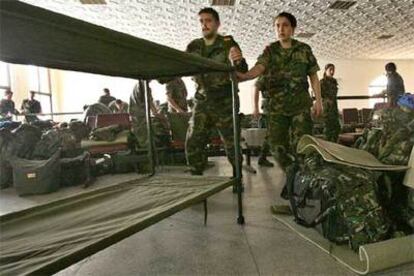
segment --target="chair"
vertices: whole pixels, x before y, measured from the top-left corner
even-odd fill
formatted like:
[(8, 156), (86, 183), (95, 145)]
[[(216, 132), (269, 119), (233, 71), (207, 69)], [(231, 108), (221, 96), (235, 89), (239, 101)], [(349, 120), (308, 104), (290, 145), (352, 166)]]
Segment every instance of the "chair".
[(348, 109), (343, 109), (342, 114), (343, 112), (343, 123), (346, 124), (358, 124), (359, 121), (358, 110), (357, 108), (346, 108)]

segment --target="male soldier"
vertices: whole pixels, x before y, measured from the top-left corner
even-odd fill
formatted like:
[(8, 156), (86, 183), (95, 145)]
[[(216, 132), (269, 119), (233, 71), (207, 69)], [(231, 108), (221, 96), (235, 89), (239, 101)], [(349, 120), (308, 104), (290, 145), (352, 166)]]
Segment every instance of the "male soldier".
[[(129, 111), (132, 121), (132, 131), (136, 138), (137, 139), (138, 147), (142, 148), (147, 146), (147, 133), (146, 120), (145, 97), (145, 82), (140, 79), (136, 85), (135, 85), (132, 93), (130, 98)], [(147, 88), (149, 93), (150, 101), (150, 109), (154, 116), (155, 116), (164, 122), (167, 120), (163, 115), (159, 113), (153, 102), (150, 88), (147, 83)]]
[[(186, 147), (187, 161), (193, 175), (202, 175), (206, 165), (207, 156), (205, 151), (205, 147), (208, 141), (209, 134), (212, 129), (217, 129), (224, 143), (227, 156), (232, 165), (234, 170), (234, 149), (232, 115), (232, 90), (231, 81), (228, 73), (210, 73), (201, 75), (194, 77), (197, 87), (194, 99), (195, 103), (187, 134)], [(217, 61), (217, 62), (230, 64), (230, 59), (234, 64), (237, 71), (245, 72), (249, 69), (238, 45), (231, 36), (222, 36), (217, 33), (220, 26), (220, 20), (217, 11), (211, 8), (203, 8), (198, 14), (202, 30), (203, 38), (193, 40), (187, 47), (187, 52)]]
[(35, 93), (34, 91), (30, 91), (30, 94), (29, 99), (24, 99), (22, 103), (21, 108), (22, 112), (26, 113), (30, 113), (37, 114), (42, 112), (41, 106), (40, 102), (35, 99)]
[(113, 113), (128, 113), (128, 103), (124, 102), (120, 99), (118, 99), (116, 100), (111, 102), (108, 107), (110, 108)]
[(387, 89), (388, 101), (391, 107), (397, 107), (397, 103), (399, 96), (403, 95), (405, 92), (404, 82), (400, 74), (397, 73), (396, 68), (397, 70), (395, 63), (390, 63), (386, 64), (385, 68), (387, 77)]
[[(35, 91), (30, 91), (30, 94), (29, 99), (24, 99), (22, 103), (21, 108), (22, 113), (29, 114), (27, 113), (36, 114), (41, 113), (42, 111), (40, 102), (33, 98), (35, 97)], [(37, 116), (33, 115), (28, 115), (26, 116), (25, 117), (27, 122), (37, 121), (38, 120)]]
[(166, 92), (168, 104), (168, 111), (174, 113), (184, 113), (188, 111), (187, 102), (186, 97), (187, 99), (187, 90), (185, 85), (182, 79), (177, 77), (171, 80), (167, 80), (161, 79), (158, 81), (162, 84), (166, 84)]
[(0, 102), (0, 115), (7, 117), (11, 116), (13, 114), (18, 114), (18, 112), (15, 108), (15, 104), (13, 100), (12, 101), (13, 92), (10, 90), (6, 90), (4, 93), (4, 97)]
[[(254, 103), (254, 108), (253, 115), (255, 119), (259, 120), (259, 124), (261, 128), (267, 128), (267, 111), (268, 113), (267, 107), (269, 99), (268, 100), (269, 96), (266, 90), (264, 81), (265, 81), (263, 77), (259, 77), (255, 84)], [(267, 155), (270, 151), (270, 146), (268, 142), (268, 137), (266, 134), (265, 140), (262, 146), (261, 151), (258, 162), (259, 166), (268, 167), (274, 167), (273, 163), (267, 160)], [(261, 91), (262, 95), (262, 108), (263, 114), (260, 116), (258, 104), (259, 100), (259, 95)]]
[(109, 106), (110, 103), (116, 100), (116, 98), (110, 95), (110, 90), (107, 88), (105, 88), (103, 89), (104, 95), (100, 96), (98, 102), (103, 104), (107, 106)]

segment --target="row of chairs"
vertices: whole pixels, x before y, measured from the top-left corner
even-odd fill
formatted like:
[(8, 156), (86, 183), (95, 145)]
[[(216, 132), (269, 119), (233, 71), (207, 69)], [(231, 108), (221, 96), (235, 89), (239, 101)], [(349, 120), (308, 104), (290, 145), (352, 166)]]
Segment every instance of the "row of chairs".
[(359, 110), (356, 108), (347, 108), (342, 110), (342, 115), (343, 123), (346, 124), (350, 125), (355, 124), (366, 124), (370, 122), (371, 122), (374, 109), (370, 108), (364, 108)]

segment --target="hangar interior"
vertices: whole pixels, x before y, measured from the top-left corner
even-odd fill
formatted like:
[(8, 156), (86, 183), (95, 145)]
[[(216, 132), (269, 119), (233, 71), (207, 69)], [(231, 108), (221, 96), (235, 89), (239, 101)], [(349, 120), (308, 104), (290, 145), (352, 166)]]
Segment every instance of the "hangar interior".
[[(2, 101), (0, 123), (0, 273), (6, 275), (28, 274), (49, 275), (172, 275), (350, 275), (372, 273), (376, 275), (412, 275), (414, 268), (414, 84), (414, 2), (410, 0), (361, 0), (355, 1), (313, 0), (159, 0), (21, 0), (0, 2), (0, 92), (4, 99), (14, 101), (13, 111), (6, 113)], [(213, 7), (220, 15), (219, 34), (232, 37), (238, 44), (250, 70), (268, 45), (277, 40), (273, 23), (276, 15), (287, 11), (298, 19), (293, 38), (309, 45), (319, 65), (318, 79), (324, 78), (325, 65), (334, 64), (338, 90), (336, 97), (340, 132), (334, 143), (326, 143), (324, 119), (313, 117), (313, 131), (301, 137), (294, 154), (318, 160), (320, 168), (305, 163), (293, 177), (271, 155), (275, 155), (272, 146), (263, 154), (264, 142), (272, 135), (254, 114), (256, 80), (238, 81), (234, 67), (184, 53), (192, 40), (202, 37), (198, 11), (206, 7)], [(190, 176), (188, 149), (189, 126), (194, 127), (194, 98), (199, 92), (193, 75), (230, 74), (229, 121), (233, 143), (242, 145), (232, 153), (244, 159), (230, 164), (226, 157), (228, 141), (222, 142), (223, 133), (210, 131), (204, 149), (206, 153), (204, 175)], [(356, 205), (360, 203), (355, 195), (365, 193), (379, 202), (374, 209), (364, 210), (364, 231), (347, 226), (347, 242), (328, 239), (328, 219), (337, 227), (345, 227), (349, 214), (339, 202), (344, 182), (355, 191), (343, 201)], [(344, 226), (330, 217), (316, 223), (300, 223), (298, 210), (312, 210), (315, 199), (320, 210), (328, 203), (321, 198), (311, 198), (293, 185), (310, 182), (306, 189), (325, 181), (334, 188), (336, 208), (326, 208), (332, 216), (341, 210)], [(184, 99), (187, 112), (174, 112), (167, 86), (171, 78), (181, 78), (186, 91)], [(389, 91), (390, 83), (385, 65), (394, 63), (405, 87), (396, 106), (390, 105)], [(98, 103), (104, 94), (112, 96), (107, 113)], [(25, 106), (32, 96), (42, 107), (35, 112)], [(376, 231), (370, 216), (388, 230), (381, 237)], [(316, 100), (313, 84), (309, 81), (309, 94)], [(363, 233), (367, 243), (356, 240), (357, 233)], [(293, 194), (301, 198), (302, 203), (294, 206)], [(288, 206), (288, 212), (275, 210), (275, 206)], [(142, 145), (137, 131), (141, 131), (146, 141)], [(233, 132), (234, 122), (241, 128), (240, 133)], [(266, 110), (259, 103), (259, 112), (266, 115)], [(260, 163), (263, 158), (272, 164), (267, 166)], [(235, 104), (236, 94), (239, 99), (239, 111)], [(77, 49), (79, 54), (63, 55)], [(312, 216), (304, 211), (305, 219)]]

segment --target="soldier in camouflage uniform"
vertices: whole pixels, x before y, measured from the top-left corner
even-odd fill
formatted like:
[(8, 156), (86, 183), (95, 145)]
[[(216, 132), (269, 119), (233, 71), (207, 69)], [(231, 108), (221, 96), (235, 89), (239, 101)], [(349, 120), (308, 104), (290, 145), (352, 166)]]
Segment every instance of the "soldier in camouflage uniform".
[(341, 127), (339, 121), (339, 114), (337, 102), (338, 85), (337, 80), (333, 77), (335, 72), (335, 66), (332, 64), (327, 64), (325, 67), (324, 75), (320, 82), (321, 88), (321, 93), (323, 104), (324, 116), (324, 129), (325, 139), (333, 142), (337, 142)]
[(168, 103), (168, 108), (169, 112), (173, 112), (184, 113), (188, 111), (187, 102), (187, 90), (185, 84), (181, 78), (176, 78), (166, 83), (166, 92)]
[(279, 40), (269, 45), (259, 57), (257, 63), (247, 74), (237, 73), (238, 77), (241, 81), (255, 78), (263, 74), (268, 81), (269, 103), (269, 119), (268, 123), (269, 139), (272, 153), (284, 171), (296, 160), (296, 146), (300, 137), (305, 134), (312, 134), (312, 127), (313, 127), (310, 110), (312, 105), (312, 100), (308, 91), (308, 77), (310, 78), (311, 84), (316, 97), (315, 110), (316, 118), (322, 113), (322, 105), (320, 91), (320, 85), (317, 73), (319, 67), (310, 47), (306, 44), (298, 41), (291, 38), (294, 32), (296, 25), (296, 20), (294, 16), (285, 12), (276, 16), (274, 24)]
[[(186, 149), (187, 161), (192, 174), (197, 175), (201, 175), (206, 166), (206, 162), (207, 158), (205, 148), (211, 130), (217, 129), (223, 141), (227, 156), (234, 168), (234, 148), (233, 133), (232, 110), (232, 89), (230, 77), (228, 73), (210, 73), (193, 77), (197, 85), (192, 116), (189, 122), (189, 126), (186, 141)], [(220, 24), (218, 12), (211, 8), (204, 8), (199, 12), (199, 16), (203, 34), (203, 38), (193, 40), (187, 47), (187, 52), (217, 61), (217, 62), (230, 64), (230, 59), (235, 63), (236, 70), (246, 72), (248, 68), (246, 63), (242, 56), (239, 46), (230, 36), (223, 36), (216, 34)]]
[[(257, 119), (259, 119), (259, 128), (268, 128), (267, 119), (268, 107), (267, 107), (269, 100), (269, 96), (266, 90), (265, 85), (265, 81), (263, 77), (259, 77), (255, 84), (254, 105), (254, 109), (253, 116)], [(267, 156), (270, 151), (270, 146), (268, 140), (268, 136), (266, 136), (262, 146), (258, 162), (259, 166), (270, 167), (275, 166), (271, 162), (267, 160)], [(259, 109), (258, 107), (259, 95), (260, 91), (262, 94), (262, 99), (261, 106), (263, 113), (259, 118)]]
[[(146, 123), (145, 100), (145, 81), (140, 80), (135, 86), (133, 90), (132, 94), (130, 98), (129, 111), (132, 121), (132, 131), (136, 139), (138, 144), (138, 148), (142, 148), (147, 147), (147, 130)], [(151, 94), (151, 90), (149, 86), (146, 86), (149, 92), (150, 100), (150, 109), (154, 116), (158, 117), (161, 120), (166, 121), (165, 117), (159, 113), (154, 104)]]

